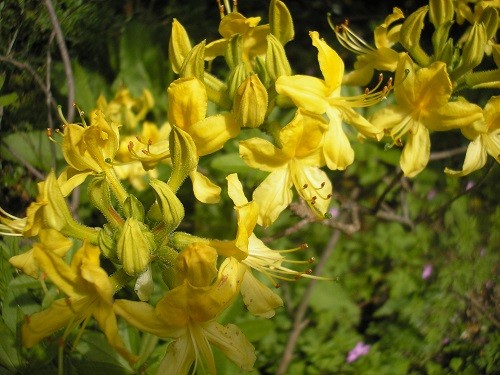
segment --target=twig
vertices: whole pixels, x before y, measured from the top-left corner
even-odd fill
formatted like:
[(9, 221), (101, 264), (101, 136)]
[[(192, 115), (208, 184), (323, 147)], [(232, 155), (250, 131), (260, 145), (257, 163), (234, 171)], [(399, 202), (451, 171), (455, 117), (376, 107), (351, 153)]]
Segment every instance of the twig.
[[(50, 51), (50, 47), (53, 41), (55, 35), (52, 31), (49, 41), (47, 50), (46, 61), (46, 84), (47, 90), (46, 94), (47, 114), (48, 127), (53, 133), (54, 127), (50, 105), (52, 99), (51, 86), (51, 69), (52, 59)], [(52, 161), (52, 169), (55, 170), (56, 168), (56, 150), (54, 142), (50, 142), (50, 146)]]
[(429, 159), (430, 161), (444, 159), (457, 155), (462, 154), (467, 151), (467, 146), (457, 148), (443, 151), (435, 152), (431, 153)]
[[(278, 369), (276, 374), (281, 375), (285, 374), (293, 358), (294, 351), (298, 338), (303, 330), (308, 324), (309, 320), (304, 318), (315, 286), (318, 280), (312, 279), (309, 283), (306, 290), (301, 298), (301, 302), (296, 311), (292, 331), (291, 331)], [(327, 261), (330, 257), (342, 233), (336, 229), (331, 236), (327, 245), (318, 262), (314, 273), (320, 275)]]
[(380, 208), (387, 195), (401, 179), (403, 175), (403, 171), (399, 171), (393, 178), (381, 195), (378, 199), (372, 210), (372, 213), (376, 214)]
[(25, 166), (30, 173), (34, 175), (37, 179), (41, 180), (45, 180), (45, 175), (33, 166), (26, 160), (13, 149), (12, 147), (2, 140), (2, 145), (7, 148), (7, 149), (21, 164)]
[[(26, 71), (32, 76), (36, 83), (41, 89), (47, 97), (48, 92), (48, 88), (40, 77), (32, 67), (28, 63), (24, 63), (10, 57), (2, 55), (0, 55), (0, 61), (6, 62), (17, 67), (18, 68)], [(51, 96), (51, 105), (53, 109), (57, 110), (57, 103)]]
[(53, 27), (53, 31), (55, 34), (59, 49), (63, 63), (68, 87), (68, 107), (66, 117), (67, 121), (71, 123), (74, 119), (75, 109), (73, 105), (75, 101), (75, 92), (74, 79), (70, 60), (69, 55), (67, 48), (60, 25), (51, 0), (45, 0), (45, 5), (49, 14), (50, 19)]
[(269, 237), (263, 239), (261, 240), (265, 243), (269, 243), (279, 238), (289, 236), (307, 225), (311, 222), (311, 218), (304, 218), (298, 222), (297, 223), (281, 232)]

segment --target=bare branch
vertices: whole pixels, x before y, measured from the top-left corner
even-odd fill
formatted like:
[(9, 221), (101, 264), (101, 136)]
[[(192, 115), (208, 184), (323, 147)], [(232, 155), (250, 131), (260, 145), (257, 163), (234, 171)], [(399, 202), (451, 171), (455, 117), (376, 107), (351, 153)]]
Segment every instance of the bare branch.
[(63, 63), (68, 87), (68, 105), (66, 117), (69, 123), (73, 122), (75, 111), (75, 109), (73, 105), (75, 101), (75, 92), (74, 79), (70, 60), (69, 55), (62, 31), (53, 6), (51, 0), (45, 0), (45, 5), (47, 9), (53, 28), (56, 38)]
[(45, 175), (37, 169), (19, 154), (18, 154), (16, 150), (12, 148), (12, 147), (2, 140), (2, 144), (19, 162), (26, 167), (28, 171), (38, 179), (40, 180), (44, 180), (45, 179)]
[(467, 149), (467, 146), (457, 148), (443, 151), (435, 152), (431, 153), (429, 159), (430, 161), (444, 159), (457, 155), (459, 155), (465, 153)]

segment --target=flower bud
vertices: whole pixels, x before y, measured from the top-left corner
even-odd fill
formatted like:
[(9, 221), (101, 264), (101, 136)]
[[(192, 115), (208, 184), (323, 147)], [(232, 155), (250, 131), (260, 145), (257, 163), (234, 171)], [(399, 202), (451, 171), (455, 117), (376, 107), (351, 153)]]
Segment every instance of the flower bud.
[(228, 91), (230, 99), (234, 99), (237, 91), (240, 86), (251, 73), (248, 73), (244, 63), (241, 62), (232, 69), (228, 80)]
[(484, 47), (486, 43), (486, 31), (483, 23), (474, 23), (470, 31), (462, 49), (462, 54), (458, 65), (451, 73), (450, 75), (454, 81), (471, 70), (481, 63), (484, 55)]
[(122, 264), (125, 272), (130, 275), (137, 275), (143, 272), (150, 263), (151, 253), (155, 247), (154, 236), (144, 224), (132, 217), (131, 217), (126, 220), (123, 228), (117, 243), (117, 252), (118, 258)]
[(144, 207), (140, 201), (133, 195), (130, 194), (125, 201), (124, 204), (123, 208), (125, 216), (128, 218), (132, 217), (141, 222), (143, 222), (145, 214)]
[(170, 233), (176, 229), (184, 217), (184, 207), (167, 183), (161, 181), (156, 179), (151, 179), (150, 184), (154, 190), (159, 208), (160, 209), (165, 233)]
[(271, 33), (276, 37), (279, 42), (283, 45), (294, 38), (294, 31), (293, 20), (289, 11), (284, 2), (277, 0), (272, 0), (269, 9), (269, 24)]
[(121, 228), (123, 224), (123, 220), (115, 210), (111, 203), (110, 190), (108, 182), (104, 175), (97, 175), (90, 181), (87, 189), (90, 202), (95, 207), (104, 215), (110, 225), (115, 229)]
[(421, 33), (424, 26), (424, 19), (429, 7), (425, 6), (418, 9), (407, 17), (400, 30), (400, 43), (411, 55), (414, 60), (421, 66), (428, 66), (430, 63), (430, 58), (420, 46)]
[(174, 73), (179, 74), (181, 68), (183, 64), (185, 58), (191, 49), (191, 43), (188, 35), (186, 31), (182, 25), (174, 18), (172, 25), (172, 29), (171, 36), (169, 42), (169, 59), (171, 63)]
[(202, 81), (204, 80), (205, 66), (204, 55), (205, 57), (205, 41), (202, 41), (190, 50), (186, 57), (180, 70), (180, 76), (184, 78), (188, 78), (195, 77)]
[(112, 227), (108, 224), (104, 224), (101, 231), (99, 231), (98, 240), (98, 245), (101, 250), (102, 254), (108, 258), (115, 263), (120, 263), (117, 254), (116, 243), (115, 232)]
[(266, 56), (266, 68), (267, 72), (272, 80), (275, 81), (279, 76), (284, 75), (288, 76), (291, 75), (291, 68), (284, 49), (282, 45), (274, 35), (270, 34), (267, 36), (268, 46)]
[(227, 64), (232, 71), (236, 66), (242, 62), (242, 43), (243, 39), (241, 34), (235, 34), (230, 38), (228, 43), (226, 47), (225, 58)]
[(188, 133), (176, 126), (173, 126), (169, 136), (169, 145), (172, 164), (172, 173), (168, 181), (168, 185), (173, 193), (178, 190), (182, 183), (189, 174), (197, 168), (198, 161), (198, 157), (195, 143)]
[(487, 6), (481, 14), (480, 19), (479, 17), (479, 22), (484, 24), (486, 31), (486, 39), (489, 40), (495, 37), (498, 29), (499, 15), (494, 6)]
[(429, 17), (432, 24), (434, 25), (436, 29), (440, 26), (453, 20), (454, 12), (453, 0), (429, 0)]
[(264, 122), (267, 110), (268, 102), (268, 94), (266, 89), (256, 74), (253, 74), (246, 79), (238, 88), (234, 99), (233, 112), (240, 126), (255, 128), (259, 126)]

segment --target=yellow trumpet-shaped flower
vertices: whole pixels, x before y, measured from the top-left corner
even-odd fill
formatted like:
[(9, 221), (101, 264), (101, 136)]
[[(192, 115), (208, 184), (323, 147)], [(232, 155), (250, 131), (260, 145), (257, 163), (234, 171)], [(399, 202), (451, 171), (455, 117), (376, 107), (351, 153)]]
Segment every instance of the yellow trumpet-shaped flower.
[(34, 247), (33, 256), (40, 267), (47, 275), (52, 282), (65, 293), (66, 297), (53, 302), (51, 306), (26, 318), (22, 328), (22, 337), (24, 346), (30, 348), (46, 337), (52, 334), (63, 327), (67, 327), (65, 335), (78, 325), (91, 317), (95, 318), (108, 341), (117, 351), (132, 363), (137, 359), (125, 347), (118, 333), (117, 321), (113, 311), (113, 286), (107, 274), (100, 266), (99, 258), (100, 252), (99, 248), (84, 242), (83, 246), (74, 254), (71, 265), (67, 265), (61, 257), (51, 251), (47, 251), (42, 247)]
[(480, 107), (462, 100), (453, 102), (449, 101), (452, 91), (452, 86), (444, 63), (436, 62), (425, 68), (418, 68), (407, 54), (402, 54), (396, 73), (394, 91), (396, 103), (388, 106), (378, 111), (372, 116), (371, 120), (374, 125), (383, 130), (397, 143), (402, 142), (401, 138), (406, 134), (407, 137), (400, 160), (400, 164), (405, 176), (413, 177), (423, 170), (429, 161), (430, 149), (430, 130), (441, 131), (464, 127), (482, 118), (482, 112)]
[(292, 121), (280, 130), (277, 143), (282, 147), (280, 149), (268, 141), (258, 138), (253, 138), (240, 142), (240, 155), (249, 166), (265, 171), (271, 172), (253, 193), (253, 199), (259, 206), (258, 225), (269, 226), (290, 203), (292, 199), (292, 192), (291, 187), (294, 185), (297, 192), (309, 205), (319, 217), (324, 217), (331, 199), (332, 185), (325, 172), (318, 168), (325, 164), (325, 159), (321, 148), (327, 125), (321, 116), (299, 109)]
[(62, 152), (65, 159), (69, 166), (62, 174), (60, 178), (62, 188), (66, 195), (73, 189), (84, 181), (87, 176), (109, 170), (119, 147), (119, 137), (118, 124), (107, 120), (103, 112), (99, 110), (93, 112), (90, 126), (75, 124), (65, 124), (62, 145)]
[[(224, 113), (206, 117), (208, 101), (207, 94), (204, 84), (195, 77), (177, 79), (168, 88), (169, 107), (168, 114), (169, 123), (174, 126), (178, 127), (190, 135), (194, 142), (198, 156), (206, 155), (214, 152), (222, 148), (227, 140), (236, 136), (239, 132), (239, 127), (234, 116), (230, 113)], [(218, 201), (220, 192), (220, 188), (213, 184), (207, 177), (196, 171), (189, 174), (193, 184), (193, 189), (198, 200), (207, 203), (214, 203)]]
[[(248, 309), (252, 314), (266, 318), (270, 318), (275, 315), (275, 309), (284, 305), (282, 299), (273, 291), (253, 275), (253, 271), (258, 272), (270, 280), (275, 288), (279, 287), (277, 280), (293, 281), (302, 277), (318, 278), (310, 275), (311, 270), (299, 271), (289, 268), (285, 265), (290, 260), (286, 260), (285, 254), (306, 249), (304, 244), (295, 249), (275, 250), (268, 248), (253, 232), (259, 211), (256, 202), (249, 202), (244, 194), (242, 185), (236, 174), (232, 174), (227, 177), (228, 185), (228, 193), (235, 205), (238, 221), (238, 228), (236, 239), (232, 241), (209, 240), (209, 244), (217, 250), (219, 254), (228, 257), (233, 257), (239, 260), (241, 265), (246, 269), (240, 291), (244, 302)], [(314, 258), (303, 261), (290, 261), (294, 264), (311, 264)]]
[(383, 99), (390, 86), (379, 92), (369, 92), (361, 96), (349, 97), (340, 96), (341, 85), (344, 73), (344, 63), (335, 51), (323, 40), (319, 38), (319, 33), (312, 30), (309, 34), (312, 40), (312, 44), (318, 49), (318, 60), (324, 79), (304, 75), (280, 76), (276, 82), (276, 89), (278, 93), (289, 97), (297, 107), (319, 114), (326, 114), (329, 120), (329, 126), (325, 136), (323, 151), (327, 166), (331, 169), (344, 169), (354, 161), (354, 152), (342, 127), (342, 120), (354, 126), (363, 136), (377, 139), (382, 136), (381, 131), (375, 127), (352, 108), (369, 106)]
[(197, 366), (202, 365), (208, 374), (216, 374), (215, 362), (210, 344), (217, 346), (225, 355), (244, 370), (251, 370), (255, 359), (254, 348), (236, 326), (230, 324), (223, 326), (214, 320), (230, 304), (238, 292), (244, 272), (235, 258), (227, 258), (217, 271), (214, 264), (217, 257), (216, 250), (209, 246), (195, 243), (186, 247), (177, 257), (178, 285), (166, 293), (155, 307), (143, 302), (136, 302), (124, 300), (117, 300), (114, 305), (115, 312), (137, 328), (163, 338), (173, 338), (174, 342), (170, 344), (158, 370), (158, 374), (188, 374), (194, 362), (194, 374)]
[(484, 120), (476, 123), (476, 126), (470, 126), (461, 130), (471, 141), (468, 147), (463, 165), (462, 170), (458, 171), (446, 168), (445, 173), (454, 176), (463, 176), (481, 168), (486, 164), (487, 156), (489, 154), (498, 162), (500, 162), (500, 96), (494, 96), (488, 101), (483, 110)]
[(242, 54), (242, 60), (246, 63), (250, 63), (259, 55), (265, 54), (267, 47), (267, 41), (266, 37), (270, 32), (269, 24), (263, 25), (258, 25), (261, 19), (260, 17), (252, 17), (248, 18), (237, 12), (230, 12), (222, 18), (218, 29), (222, 38), (208, 44), (205, 50), (205, 60), (212, 60), (218, 56), (224, 56), (227, 45), (232, 36), (240, 34), (242, 38), (243, 49)]

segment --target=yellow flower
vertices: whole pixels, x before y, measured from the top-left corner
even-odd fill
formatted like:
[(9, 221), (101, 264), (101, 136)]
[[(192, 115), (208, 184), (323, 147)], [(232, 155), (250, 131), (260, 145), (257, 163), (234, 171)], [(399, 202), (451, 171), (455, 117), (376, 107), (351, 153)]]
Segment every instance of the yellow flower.
[(124, 300), (116, 300), (114, 306), (115, 312), (141, 331), (148, 332), (163, 338), (173, 338), (174, 342), (170, 344), (158, 370), (158, 374), (188, 374), (194, 361), (194, 372), (201, 363), (209, 374), (216, 374), (215, 362), (210, 344), (217, 346), (225, 355), (243, 369), (250, 371), (255, 360), (254, 348), (236, 326), (230, 324), (223, 326), (214, 320), (230, 304), (239, 291), (244, 271), (239, 265), (237, 260), (233, 258), (226, 259), (217, 271), (215, 264), (217, 252), (209, 246), (195, 243), (186, 247), (178, 256), (177, 263), (178, 285), (166, 293), (155, 307), (143, 302), (136, 302)]
[(74, 254), (70, 267), (58, 255), (41, 247), (35, 247), (33, 253), (34, 258), (53, 283), (65, 293), (66, 297), (53, 302), (51, 306), (26, 318), (22, 328), (23, 345), (29, 348), (35, 345), (42, 339), (67, 326), (66, 334), (91, 317), (95, 318), (108, 341), (117, 351), (132, 363), (137, 359), (125, 347), (118, 333), (117, 321), (113, 311), (113, 287), (107, 274), (99, 265), (100, 249), (85, 242), (82, 247)]
[(62, 174), (61, 183), (64, 192), (69, 192), (84, 181), (87, 176), (109, 170), (119, 147), (119, 133), (117, 124), (107, 120), (104, 115), (100, 110), (95, 110), (91, 119), (91, 125), (65, 124), (62, 145), (62, 152), (65, 159), (69, 165)]
[(278, 142), (281, 148), (276, 147), (268, 141), (258, 138), (253, 138), (240, 142), (240, 155), (249, 166), (265, 171), (271, 172), (253, 193), (253, 199), (259, 206), (258, 225), (269, 226), (290, 203), (292, 199), (292, 185), (294, 185), (299, 196), (304, 199), (319, 217), (323, 217), (327, 210), (331, 199), (332, 185), (325, 172), (319, 169), (325, 162), (321, 147), (324, 134), (327, 126), (322, 117), (299, 109), (292, 121), (280, 130)]
[(338, 27), (331, 25), (335, 32), (337, 38), (341, 45), (358, 55), (354, 66), (354, 70), (343, 77), (343, 84), (350, 85), (363, 86), (369, 83), (373, 76), (375, 69), (382, 71), (388, 71), (392, 72), (396, 70), (399, 57), (398, 53), (391, 48), (399, 39), (399, 33), (401, 25), (390, 26), (395, 22), (405, 17), (399, 8), (395, 7), (392, 14), (388, 15), (382, 24), (375, 28), (374, 35), (375, 48), (372, 47), (351, 31), (346, 23)]
[(482, 117), (481, 108), (464, 100), (449, 102), (452, 91), (452, 86), (444, 63), (436, 62), (425, 68), (418, 68), (407, 54), (402, 54), (396, 73), (394, 92), (396, 103), (388, 106), (376, 112), (371, 119), (373, 124), (386, 132), (396, 143), (400, 143), (402, 138), (406, 133), (407, 137), (400, 160), (400, 164), (405, 176), (413, 177), (423, 170), (429, 161), (430, 149), (430, 130), (437, 131), (444, 131), (469, 125)]
[(445, 173), (454, 176), (463, 176), (481, 168), (486, 164), (487, 156), (489, 154), (498, 162), (500, 162), (500, 96), (494, 96), (488, 102), (483, 109), (484, 121), (479, 122), (476, 126), (471, 126), (462, 130), (465, 136), (471, 140), (466, 153), (465, 159), (463, 164), (462, 171), (458, 171), (446, 168)]
[[(181, 129), (190, 135), (194, 142), (198, 156), (203, 156), (214, 152), (222, 148), (227, 140), (236, 136), (239, 132), (239, 127), (234, 117), (231, 113), (224, 113), (206, 117), (208, 101), (206, 90), (204, 84), (195, 77), (177, 79), (168, 88), (169, 107), (168, 112), (169, 123)], [(200, 172), (195, 171), (190, 174), (196, 198), (202, 202), (209, 203), (214, 203), (218, 201), (220, 192), (220, 188), (213, 184), (207, 177), (202, 175)]]
[(242, 36), (242, 60), (247, 64), (253, 62), (256, 56), (265, 54), (267, 47), (267, 41), (266, 37), (270, 32), (269, 24), (263, 25), (258, 25), (261, 19), (260, 17), (253, 17), (247, 18), (241, 14), (236, 12), (231, 12), (223, 17), (219, 26), (219, 32), (223, 38), (210, 43), (206, 46), (205, 53), (205, 60), (212, 60), (218, 56), (222, 56), (225, 54), (227, 45), (231, 37), (238, 34)]
[[(283, 254), (305, 249), (304, 245), (294, 249), (278, 250), (269, 249), (253, 232), (258, 214), (258, 205), (254, 202), (248, 202), (243, 192), (243, 188), (236, 174), (232, 174), (227, 177), (228, 185), (228, 193), (235, 205), (238, 221), (238, 231), (235, 241), (209, 240), (209, 244), (217, 250), (219, 254), (228, 257), (233, 257), (239, 260), (242, 266), (246, 269), (240, 291), (244, 302), (248, 309), (252, 314), (266, 318), (270, 318), (275, 315), (275, 309), (284, 305), (282, 299), (274, 292), (253, 275), (252, 270), (259, 272), (273, 283), (274, 288), (280, 287), (276, 280), (292, 281), (303, 277), (318, 278), (310, 275), (310, 269), (301, 272), (284, 266), (288, 261)], [(314, 259), (310, 259), (303, 261), (291, 261), (295, 264), (310, 264)]]
[(318, 50), (318, 59), (324, 80), (314, 77), (302, 75), (286, 76), (280, 76), (276, 82), (276, 89), (278, 93), (289, 97), (297, 107), (306, 109), (317, 114), (326, 114), (329, 119), (329, 126), (325, 136), (323, 151), (327, 166), (331, 169), (344, 169), (354, 161), (354, 152), (347, 137), (342, 128), (342, 120), (352, 125), (364, 136), (378, 139), (381, 135), (380, 130), (376, 128), (352, 108), (369, 106), (384, 98), (387, 91), (387, 88), (377, 93), (370, 92), (361, 96), (349, 97), (340, 96), (341, 85), (344, 73), (344, 63), (335, 51), (319, 38), (318, 32), (313, 31), (309, 33), (313, 44)]
[(39, 272), (39, 268), (34, 256), (35, 248), (41, 248), (48, 252), (52, 252), (62, 258), (72, 246), (72, 241), (57, 231), (52, 229), (41, 229), (39, 233), (39, 242), (35, 243), (31, 249), (21, 254), (14, 256), (9, 259), (9, 263), (26, 274), (34, 278), (38, 278)]
[(125, 132), (133, 131), (138, 125), (139, 121), (142, 121), (154, 104), (154, 100), (150, 91), (146, 89), (143, 90), (143, 94), (141, 98), (133, 98), (128, 89), (124, 88), (118, 91), (113, 99), (109, 102), (102, 96), (99, 97), (97, 103), (97, 109), (103, 112), (108, 119), (113, 122), (120, 125)]

